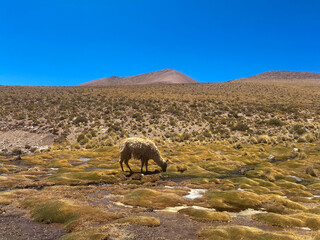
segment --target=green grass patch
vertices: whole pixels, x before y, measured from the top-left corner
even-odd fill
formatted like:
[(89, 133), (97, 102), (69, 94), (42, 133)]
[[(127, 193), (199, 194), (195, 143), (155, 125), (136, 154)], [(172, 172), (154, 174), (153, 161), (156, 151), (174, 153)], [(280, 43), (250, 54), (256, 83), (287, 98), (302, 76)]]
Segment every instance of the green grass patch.
[(256, 209), (260, 207), (262, 203), (261, 201), (263, 199), (258, 195), (257, 194), (245, 191), (237, 191), (235, 190), (225, 191), (209, 190), (209, 191), (205, 193), (204, 198), (209, 206), (209, 207), (214, 208), (219, 211), (239, 211), (250, 208)]
[(150, 207), (156, 209), (162, 209), (167, 207), (171, 207), (175, 206), (180, 205), (186, 202), (183, 198), (178, 195), (174, 193), (164, 193), (149, 189), (139, 189), (131, 191), (124, 196), (123, 203), (130, 205), (137, 206), (146, 207)]
[(131, 216), (133, 217), (129, 217), (121, 218), (115, 221), (115, 223), (125, 223), (141, 225), (146, 226), (153, 227), (158, 226), (160, 225), (160, 221), (158, 218), (145, 216)]
[(88, 205), (78, 205), (73, 202), (69, 200), (50, 200), (44, 197), (31, 197), (26, 199), (22, 202), (22, 206), (30, 210), (31, 210), (31, 215), (33, 219), (39, 222), (52, 223), (61, 223), (66, 226), (67, 230), (71, 231), (77, 229), (84, 224), (87, 224), (87, 222), (106, 222), (110, 220), (115, 219), (122, 217), (122, 214), (109, 212), (92, 207)]
[(191, 207), (189, 208), (182, 209), (178, 211), (179, 213), (184, 214), (188, 216), (192, 219), (200, 221), (221, 221), (226, 222), (231, 221), (231, 219), (230, 215), (226, 213), (209, 211), (208, 210), (196, 209)]
[(262, 222), (262, 223), (274, 226), (287, 227), (307, 227), (313, 230), (319, 230), (320, 228), (320, 217), (318, 214), (304, 213), (299, 213), (290, 215), (286, 215), (273, 213), (262, 213), (260, 214), (256, 214), (252, 216), (252, 219)]
[(281, 213), (290, 213), (298, 211), (305, 211), (308, 209), (307, 208), (300, 204), (292, 201), (288, 199), (282, 197), (278, 195), (270, 194), (266, 195), (263, 195), (262, 202), (262, 207), (266, 209), (268, 212)]
[(199, 238), (203, 240), (235, 240), (233, 239), (250, 240), (254, 239), (257, 240), (294, 240), (301, 239), (297, 236), (289, 233), (283, 233), (269, 232), (261, 230), (257, 228), (242, 226), (233, 225), (229, 226), (208, 227), (203, 229), (198, 233)]

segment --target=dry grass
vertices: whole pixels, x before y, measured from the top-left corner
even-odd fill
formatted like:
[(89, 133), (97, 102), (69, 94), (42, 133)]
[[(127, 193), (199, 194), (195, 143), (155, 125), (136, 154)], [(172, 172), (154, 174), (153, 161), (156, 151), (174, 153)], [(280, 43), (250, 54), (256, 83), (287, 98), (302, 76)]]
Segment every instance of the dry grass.
[[(229, 221), (230, 217), (225, 213), (197, 209), (192, 206), (210, 207), (216, 210), (237, 212), (250, 208), (266, 212), (254, 216), (254, 223), (286, 227), (289, 232), (272, 232), (241, 226), (208, 227), (198, 233), (201, 239), (304, 239), (316, 237), (319, 221), (320, 180), (316, 176), (320, 171), (319, 113), (320, 85), (312, 81), (310, 87), (294, 84), (286, 85), (273, 82), (259, 82), (206, 84), (115, 87), (102, 88), (16, 87), (0, 86), (0, 131), (18, 129), (39, 134), (51, 134), (55, 136), (55, 144), (46, 150), (32, 149), (38, 146), (24, 145), (2, 152), (6, 157), (0, 156), (0, 191), (0, 206), (24, 206), (36, 221), (63, 223), (70, 233), (61, 239), (85, 239), (124, 238), (129, 234), (123, 230), (127, 227), (144, 228), (157, 225), (159, 230), (165, 223), (157, 218), (157, 211), (153, 212), (155, 218), (143, 216), (142, 212), (184, 205), (190, 206), (178, 212), (190, 217), (189, 221), (200, 220), (202, 225), (209, 226), (210, 221)], [(149, 162), (149, 174), (129, 176), (121, 171), (119, 163), (119, 140), (130, 136), (146, 137), (154, 141), (164, 159), (169, 159), (167, 173), (160, 173), (156, 164)], [(208, 189), (204, 196), (192, 200), (185, 198), (191, 188)], [(140, 171), (140, 161), (133, 160), (129, 163), (135, 172)], [(296, 227), (311, 227), (310, 234), (293, 231)], [(20, 151), (30, 153), (17, 159)], [(311, 165), (314, 175), (305, 170)], [(115, 205), (118, 201), (130, 206)]]
[(128, 193), (124, 196), (123, 203), (130, 205), (151, 208), (158, 209), (162, 209), (168, 207), (173, 207), (179, 205), (181, 205), (186, 202), (185, 200), (178, 195), (173, 193), (164, 193), (157, 191), (149, 189), (138, 189), (132, 191)]
[(179, 213), (184, 214), (188, 216), (192, 219), (200, 221), (221, 221), (226, 222), (231, 221), (231, 218), (229, 214), (220, 212), (214, 212), (206, 210), (197, 209), (191, 208), (187, 208), (179, 210)]
[(209, 227), (201, 230), (198, 234), (199, 238), (205, 240), (231, 240), (235, 239), (250, 240), (254, 239), (259, 240), (292, 240), (303, 239), (293, 234), (287, 233), (277, 233), (264, 231), (257, 228), (241, 226), (234, 226), (229, 226)]
[(159, 226), (160, 224), (160, 220), (154, 217), (142, 216), (135, 216), (131, 217), (126, 217), (116, 220), (115, 223), (119, 223), (123, 224), (127, 223), (140, 225), (152, 227)]

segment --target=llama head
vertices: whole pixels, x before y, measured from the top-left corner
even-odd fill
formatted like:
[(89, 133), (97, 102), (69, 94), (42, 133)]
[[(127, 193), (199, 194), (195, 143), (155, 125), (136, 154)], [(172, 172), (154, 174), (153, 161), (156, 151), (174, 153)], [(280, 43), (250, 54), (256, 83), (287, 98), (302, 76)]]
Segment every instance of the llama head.
[(162, 171), (165, 172), (166, 172), (167, 167), (168, 163), (168, 159), (166, 162), (165, 160), (162, 166)]

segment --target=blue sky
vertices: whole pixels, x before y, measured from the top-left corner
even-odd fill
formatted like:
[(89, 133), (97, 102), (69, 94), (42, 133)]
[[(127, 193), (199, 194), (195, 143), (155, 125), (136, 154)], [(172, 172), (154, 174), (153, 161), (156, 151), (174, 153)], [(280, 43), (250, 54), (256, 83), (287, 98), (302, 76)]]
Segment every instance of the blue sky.
[(201, 82), (220, 82), (252, 75), (271, 70), (288, 70), (320, 72), (320, 1), (316, 0), (232, 0), (228, 1), (202, 0), (33, 0), (0, 0), (0, 85), (71, 86), (99, 78), (111, 76), (129, 76), (169, 68), (176, 69)]

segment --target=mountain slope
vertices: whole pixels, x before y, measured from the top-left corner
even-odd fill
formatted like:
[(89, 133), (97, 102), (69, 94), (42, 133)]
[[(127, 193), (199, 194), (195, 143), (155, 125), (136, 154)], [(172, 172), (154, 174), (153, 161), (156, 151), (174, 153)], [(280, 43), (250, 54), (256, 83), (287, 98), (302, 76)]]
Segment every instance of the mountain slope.
[(164, 70), (147, 73), (129, 77), (119, 77), (115, 76), (111, 77), (98, 79), (78, 85), (79, 86), (100, 86), (121, 85), (130, 85), (153, 84), (170, 84), (193, 83), (197, 83), (197, 81), (191, 78), (184, 74), (173, 69), (164, 69)]
[(320, 79), (320, 73), (307, 72), (291, 71), (267, 71), (269, 72), (265, 72), (250, 77), (237, 79), (233, 80), (234, 81), (251, 81), (249, 82), (256, 81), (264, 81), (269, 80), (267, 81), (278, 80), (285, 80), (289, 81), (300, 80), (313, 80)]

